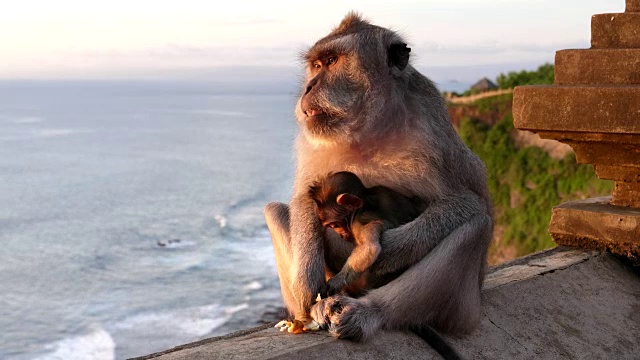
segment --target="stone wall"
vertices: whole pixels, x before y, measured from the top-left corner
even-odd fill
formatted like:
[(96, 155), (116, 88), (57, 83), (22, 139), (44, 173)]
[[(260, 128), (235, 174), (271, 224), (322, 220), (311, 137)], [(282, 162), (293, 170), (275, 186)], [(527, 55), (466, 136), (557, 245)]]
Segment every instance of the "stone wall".
[(514, 91), (513, 114), (516, 128), (536, 132), (543, 138), (559, 140), (569, 145), (575, 150), (577, 162), (593, 164), (598, 177), (616, 182), (612, 197), (567, 203), (554, 208), (549, 232), (557, 243), (588, 248), (603, 249), (640, 261), (640, 0), (626, 0), (626, 13), (593, 15), (591, 25), (591, 48), (579, 50), (561, 50), (556, 53), (555, 74), (555, 84), (548, 86), (531, 86), (517, 87)]

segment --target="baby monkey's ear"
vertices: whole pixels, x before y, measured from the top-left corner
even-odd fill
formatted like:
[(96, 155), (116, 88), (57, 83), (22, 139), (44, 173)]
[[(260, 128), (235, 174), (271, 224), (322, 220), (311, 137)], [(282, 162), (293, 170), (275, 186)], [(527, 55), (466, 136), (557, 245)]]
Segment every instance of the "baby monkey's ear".
[(352, 210), (358, 209), (362, 207), (363, 203), (362, 199), (352, 194), (346, 193), (342, 193), (337, 196), (336, 201), (339, 205), (346, 207)]

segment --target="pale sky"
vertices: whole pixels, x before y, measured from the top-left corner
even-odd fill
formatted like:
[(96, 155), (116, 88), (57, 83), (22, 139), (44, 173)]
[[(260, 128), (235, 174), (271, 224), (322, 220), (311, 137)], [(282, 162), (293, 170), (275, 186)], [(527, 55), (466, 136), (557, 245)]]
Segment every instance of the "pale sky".
[(400, 31), (410, 42), (413, 65), (432, 67), (506, 64), (534, 64), (552, 60), (557, 49), (589, 47), (591, 14), (624, 11), (624, 0), (412, 0), (360, 1), (330, 0), (320, 1), (182, 0), (178, 1), (124, 0), (99, 1), (83, 0), (3, 0), (0, 13), (0, 78), (106, 78), (163, 77), (186, 71), (241, 66), (294, 67), (298, 65), (298, 54), (337, 25), (348, 10), (356, 10), (374, 23)]

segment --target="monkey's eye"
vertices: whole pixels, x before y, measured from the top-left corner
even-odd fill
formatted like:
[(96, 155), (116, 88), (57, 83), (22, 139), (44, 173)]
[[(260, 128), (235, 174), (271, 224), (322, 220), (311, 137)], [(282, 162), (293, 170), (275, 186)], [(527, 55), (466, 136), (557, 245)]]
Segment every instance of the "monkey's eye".
[(327, 63), (328, 65), (332, 65), (332, 64), (336, 63), (337, 59), (335, 56), (333, 56), (328, 58)]
[(320, 69), (322, 67), (322, 63), (320, 61), (316, 61), (312, 63), (313, 68), (316, 69)]
[(337, 223), (333, 222), (335, 223), (329, 223), (328, 226), (329, 227), (333, 229), (337, 228), (338, 227)]

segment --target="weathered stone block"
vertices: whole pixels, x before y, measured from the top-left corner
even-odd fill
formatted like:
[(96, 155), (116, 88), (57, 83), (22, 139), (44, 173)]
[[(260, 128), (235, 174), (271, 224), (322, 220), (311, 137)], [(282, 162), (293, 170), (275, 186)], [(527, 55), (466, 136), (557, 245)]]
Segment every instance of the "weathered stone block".
[(603, 197), (565, 203), (558, 206), (553, 209), (549, 231), (555, 242), (559, 244), (599, 250), (607, 250), (613, 253), (625, 256), (637, 261), (640, 257), (640, 209), (611, 205), (611, 197)]
[(640, 49), (586, 49), (584, 50), (562, 50), (556, 52), (555, 61), (555, 85), (635, 85), (640, 84)]
[(626, 12), (640, 12), (640, 0), (626, 0)]
[(640, 208), (640, 183), (634, 182), (616, 181), (614, 189), (612, 195), (612, 199), (611, 204), (615, 205), (624, 206), (629, 206), (637, 208)]
[(640, 134), (640, 86), (615, 87), (611, 86), (521, 86), (514, 89), (513, 107), (514, 123), (516, 128), (524, 130), (541, 131), (539, 130), (597, 133)]
[(640, 182), (640, 164), (637, 164), (637, 166), (612, 166), (609, 164), (596, 164), (595, 168), (597, 176), (601, 179), (616, 180), (630, 182)]
[[(563, 138), (556, 138), (556, 140), (569, 144), (574, 150), (576, 154), (576, 158), (579, 163), (594, 164), (604, 164), (616, 166), (632, 167), (640, 163), (640, 145), (633, 143), (626, 143), (610, 141), (590, 141), (576, 140), (574, 135), (579, 134), (565, 133)], [(540, 137), (546, 137), (547, 134), (542, 133)], [(617, 178), (613, 180), (623, 180)]]
[(600, 14), (592, 16), (591, 27), (591, 42), (592, 48), (640, 48), (640, 13), (632, 13), (604, 14)]

